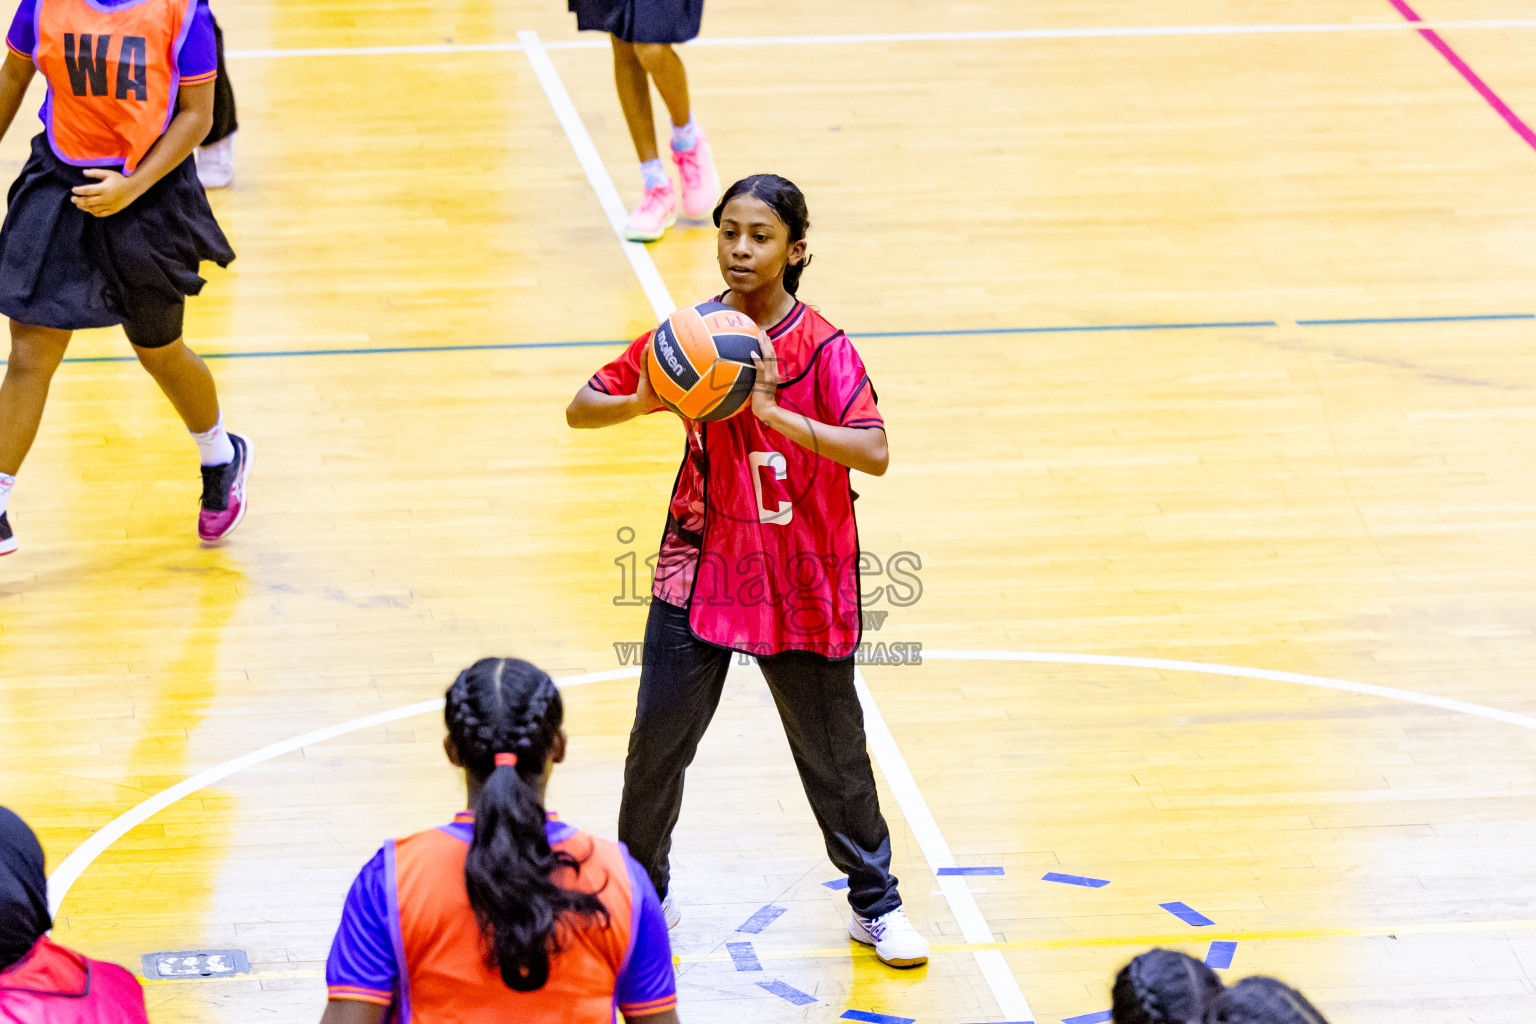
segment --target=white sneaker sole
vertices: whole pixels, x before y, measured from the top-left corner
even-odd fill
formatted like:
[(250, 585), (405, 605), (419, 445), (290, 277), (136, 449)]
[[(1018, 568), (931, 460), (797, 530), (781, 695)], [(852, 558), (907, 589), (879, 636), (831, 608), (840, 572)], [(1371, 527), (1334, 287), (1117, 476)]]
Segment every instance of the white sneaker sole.
[(13, 536), (10, 540), (0, 541), (0, 558), (11, 554), (18, 550), (19, 544)]
[(889, 966), (899, 968), (906, 968), (920, 966), (928, 963), (929, 959), (928, 955), (912, 958), (887, 958), (879, 953), (877, 943), (865, 933), (861, 933), (855, 924), (850, 923), (849, 936), (852, 940), (875, 948), (877, 959)]

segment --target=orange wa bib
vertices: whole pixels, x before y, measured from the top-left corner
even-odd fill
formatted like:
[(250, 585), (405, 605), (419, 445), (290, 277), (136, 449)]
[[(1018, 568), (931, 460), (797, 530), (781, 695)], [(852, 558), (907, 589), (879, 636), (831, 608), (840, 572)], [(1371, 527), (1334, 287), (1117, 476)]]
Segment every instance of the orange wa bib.
[(106, 7), (90, 0), (36, 0), (36, 64), (48, 81), (51, 104), (46, 126), (53, 151), (65, 162), (77, 166), (123, 165), (124, 173), (131, 173), (165, 130), (173, 116), (179, 83), (178, 56), (192, 23), (196, 0), (132, 0), (118, 7)]

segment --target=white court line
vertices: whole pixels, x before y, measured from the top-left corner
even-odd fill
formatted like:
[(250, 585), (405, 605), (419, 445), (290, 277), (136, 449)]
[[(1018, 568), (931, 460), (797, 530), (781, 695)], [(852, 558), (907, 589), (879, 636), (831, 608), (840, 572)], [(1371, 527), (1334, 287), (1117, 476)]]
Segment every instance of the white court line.
[[(50, 914), (56, 915), (69, 891), (84, 872), (102, 853), (134, 828), (183, 798), (241, 771), (302, 748), (364, 729), (443, 709), (445, 698), (435, 698), (340, 723), (269, 745), (201, 772), (149, 798), (113, 820), (85, 840), (58, 865), (48, 879)], [(562, 687), (638, 676), (639, 668), (626, 668), (567, 677), (555, 681)]]
[[(1350, 23), (1092, 27), (995, 30), (728, 37), (702, 37), (686, 44), (691, 47), (789, 46), (1035, 40), (1320, 34), (1470, 29), (1487, 30), (1536, 28), (1536, 19), (1485, 19), (1414, 22), (1403, 21)], [(429, 44), (378, 46), (252, 49), (236, 49), (225, 52), (228, 59), (277, 59), (317, 57), (458, 54), (517, 52), (524, 46), (511, 41), (474, 44)], [(544, 50), (583, 50), (610, 49), (606, 39), (583, 39), (540, 43)]]
[(627, 211), (605, 166), (558, 73), (535, 32), (525, 30), (517, 32), (523, 51), (572, 147), (578, 160), (658, 320), (664, 319), (677, 309), (645, 245), (623, 239), (623, 231)]
[[(864, 713), (864, 722), (868, 746), (899, 805), (907, 826), (913, 833), (960, 928), (964, 941), (971, 943), (993, 943), (996, 938), (974, 898), (966, 877), (953, 875), (939, 875), (939, 869), (958, 865), (874, 700), (862, 673), (855, 670), (855, 685)], [(1033, 1021), (1034, 1015), (1000, 950), (978, 950), (972, 954), (1005, 1019), (1011, 1021)]]
[(995, 651), (940, 650), (923, 649), (922, 656), (925, 660), (1000, 661), (1135, 667), (1285, 682), (1385, 698), (1476, 716), (1536, 731), (1536, 717), (1521, 714), (1483, 705), (1395, 688), (1318, 676), (1229, 665), (1163, 659), (1104, 655)]

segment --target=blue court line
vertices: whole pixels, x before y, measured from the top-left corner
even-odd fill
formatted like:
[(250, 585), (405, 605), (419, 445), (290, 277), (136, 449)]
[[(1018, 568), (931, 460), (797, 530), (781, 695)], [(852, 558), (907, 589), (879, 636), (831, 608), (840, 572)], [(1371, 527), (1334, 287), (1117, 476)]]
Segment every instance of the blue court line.
[(1005, 868), (998, 866), (988, 867), (942, 867), (936, 870), (936, 876), (1001, 876), (1005, 874)]
[(841, 1014), (839, 1019), (843, 1019), (862, 1022), (866, 1024), (915, 1024), (915, 1019), (851, 1009)]
[(1424, 323), (1529, 320), (1536, 319), (1536, 314), (1491, 314), (1483, 315), (1397, 317), (1296, 320), (1299, 326), (1389, 324), (1406, 323)]
[(1051, 872), (1041, 877), (1043, 881), (1053, 882), (1093, 888), (1101, 888), (1110, 884), (1109, 880), (1059, 873)]
[[(205, 360), (406, 354), (625, 346), (633, 339), (619, 339), (449, 345), (385, 346), (359, 348), (293, 349), (200, 353)], [(1036, 334), (1255, 328), (1274, 328), (1280, 326), (1275, 320), (1249, 321), (1075, 325), (942, 330), (853, 332), (854, 339), (1029, 335)], [(1536, 314), (1521, 314), (1323, 319), (1296, 320), (1298, 326), (1326, 326), (1491, 321), (1536, 320)], [(137, 361), (134, 355), (66, 358), (64, 363), (116, 363)]]
[(1271, 327), (1279, 326), (1274, 320), (1260, 321), (1164, 323), (1052, 326), (976, 329), (869, 332), (856, 332), (849, 335), (856, 340), (862, 338), (930, 337), (981, 335), (1013, 335), (1024, 334), (1172, 330)]
[(815, 998), (776, 979), (769, 981), (756, 983), (757, 986), (797, 1006), (802, 1006), (817, 1002)]
[(747, 971), (762, 971), (763, 969), (751, 942), (726, 942), (726, 948), (738, 972)]
[(786, 912), (786, 908), (771, 905), (767, 905), (755, 912), (750, 918), (735, 930), (739, 932), (753, 934), (761, 933), (767, 926), (771, 924)]
[(1236, 941), (1213, 941), (1204, 962), (1209, 967), (1215, 969), (1225, 969), (1230, 968), (1233, 962), (1237, 945)]
[(1158, 905), (1187, 924), (1196, 927), (1204, 927), (1213, 925), (1214, 921), (1190, 907), (1185, 903), (1177, 902), (1162, 903)]
[[(199, 353), (205, 359), (236, 359), (426, 353), (438, 352), (491, 351), (526, 349), (566, 348), (628, 345), (632, 340), (615, 339), (582, 341), (414, 346), (326, 349), (308, 349)], [(136, 362), (137, 356), (67, 357), (63, 361), (67, 363), (93, 363)]]
[(1061, 1024), (1103, 1024), (1111, 1021), (1113, 1015), (1111, 1010), (1106, 1010), (1093, 1013), (1063, 1019)]
[(820, 883), (825, 887), (835, 891), (845, 890), (849, 888), (849, 880), (845, 877)]

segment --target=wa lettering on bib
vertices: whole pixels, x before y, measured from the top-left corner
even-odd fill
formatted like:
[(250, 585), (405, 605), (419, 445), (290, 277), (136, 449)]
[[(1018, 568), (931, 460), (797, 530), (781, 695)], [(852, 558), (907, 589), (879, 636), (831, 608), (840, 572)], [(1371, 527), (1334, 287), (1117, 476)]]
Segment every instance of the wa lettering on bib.
[(174, 114), (179, 85), (178, 56), (191, 26), (196, 0), (140, 0), (115, 7), (102, 7), (90, 0), (36, 0), (35, 19), (38, 42), (33, 56), (51, 91), (46, 131), (53, 151), (62, 161), (79, 167), (121, 166), (125, 173), (132, 173), (165, 130)]

